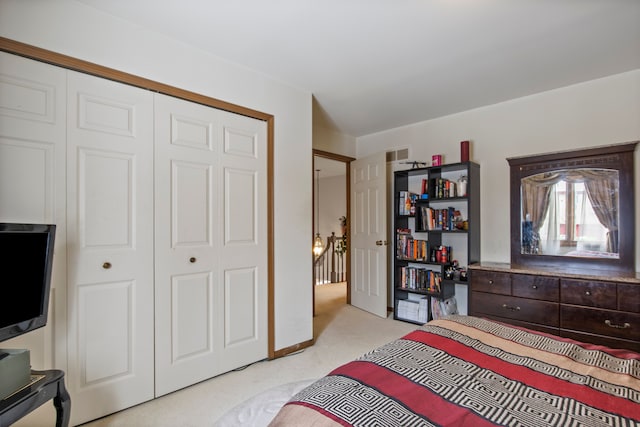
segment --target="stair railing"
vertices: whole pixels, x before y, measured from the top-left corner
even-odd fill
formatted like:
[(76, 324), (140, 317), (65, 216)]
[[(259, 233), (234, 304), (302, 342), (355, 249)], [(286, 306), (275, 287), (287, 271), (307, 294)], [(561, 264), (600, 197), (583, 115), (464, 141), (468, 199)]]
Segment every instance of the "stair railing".
[(345, 251), (340, 249), (337, 244), (344, 239), (337, 237), (333, 231), (330, 237), (328, 236), (324, 249), (321, 254), (315, 257), (314, 266), (314, 272), (315, 284), (337, 283), (346, 280), (344, 255)]

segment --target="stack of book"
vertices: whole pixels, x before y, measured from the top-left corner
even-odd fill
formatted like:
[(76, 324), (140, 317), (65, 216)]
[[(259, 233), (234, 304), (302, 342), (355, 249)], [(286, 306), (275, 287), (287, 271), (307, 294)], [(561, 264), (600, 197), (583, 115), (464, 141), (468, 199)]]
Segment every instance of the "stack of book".
[(429, 187), (428, 192), (431, 199), (441, 199), (455, 197), (457, 196), (456, 182), (443, 178), (433, 178), (429, 180)]
[(439, 294), (441, 289), (442, 276), (440, 272), (429, 270), (425, 268), (407, 266), (401, 268), (400, 286), (402, 289), (417, 290)]
[(429, 246), (428, 241), (419, 239), (414, 239), (409, 229), (397, 229), (397, 257), (401, 259), (426, 261), (429, 254)]
[(456, 210), (454, 207), (450, 207), (442, 209), (437, 209), (427, 206), (421, 206), (419, 215), (421, 230), (438, 230), (451, 231), (456, 230), (455, 221)]

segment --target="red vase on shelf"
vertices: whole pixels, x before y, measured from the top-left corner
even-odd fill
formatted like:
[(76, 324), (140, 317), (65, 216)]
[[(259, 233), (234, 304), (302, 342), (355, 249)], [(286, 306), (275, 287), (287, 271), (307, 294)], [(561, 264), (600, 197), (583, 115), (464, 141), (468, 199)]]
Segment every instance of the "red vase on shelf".
[(469, 160), (469, 147), (470, 141), (466, 140), (468, 141), (461, 141), (460, 145), (461, 155), (461, 161), (462, 163), (470, 161)]

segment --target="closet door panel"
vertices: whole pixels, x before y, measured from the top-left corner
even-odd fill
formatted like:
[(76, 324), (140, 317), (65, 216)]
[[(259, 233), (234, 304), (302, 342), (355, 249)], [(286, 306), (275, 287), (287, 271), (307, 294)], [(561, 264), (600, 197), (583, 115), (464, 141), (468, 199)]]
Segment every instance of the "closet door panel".
[[(258, 244), (258, 214), (257, 210), (258, 206), (258, 175), (256, 171), (228, 167), (224, 169), (224, 182), (225, 184), (223, 205), (225, 209), (224, 216), (225, 220), (224, 225), (224, 244), (228, 247), (242, 247), (248, 245), (254, 246)], [(243, 195), (243, 197), (238, 197), (238, 195)]]
[(4, 203), (0, 203), (0, 221), (5, 222), (13, 222), (34, 223), (53, 222), (55, 205), (54, 201), (55, 171), (55, 145), (49, 142), (35, 141), (26, 141), (10, 138), (0, 138), (0, 199)]
[(135, 166), (135, 160), (133, 155), (129, 153), (106, 153), (96, 150), (90, 150), (83, 148), (78, 148), (79, 189), (78, 196), (79, 219), (83, 224), (79, 231), (82, 246), (86, 248), (117, 248), (131, 250), (134, 246), (133, 238), (135, 209), (132, 203), (135, 196), (135, 184), (132, 180), (132, 173)]
[(65, 222), (66, 196), (65, 179), (66, 139), (66, 72), (60, 68), (6, 53), (0, 51), (0, 222), (38, 223), (57, 224), (48, 323), (46, 327), (2, 343), (3, 347), (30, 349), (33, 369), (66, 368), (66, 226)]
[[(130, 281), (82, 285), (78, 290), (78, 298), (80, 310), (78, 314), (79, 326), (79, 335), (84, 338), (79, 341), (80, 350), (86, 365), (81, 371), (81, 382), (88, 385), (99, 384), (107, 380), (116, 380), (120, 377), (135, 374), (132, 364), (131, 356), (134, 336), (131, 308), (133, 304), (132, 297), (135, 293), (135, 282)], [(103, 321), (110, 318), (109, 322)]]
[(211, 338), (211, 315), (212, 311), (211, 302), (211, 275), (206, 273), (197, 273), (195, 274), (177, 275), (172, 278), (171, 297), (173, 302), (171, 316), (173, 320), (171, 327), (172, 344), (171, 353), (171, 358), (174, 363), (192, 357), (212, 352), (213, 344)]
[(224, 347), (229, 348), (251, 342), (259, 338), (259, 324), (260, 320), (257, 316), (259, 315), (259, 286), (257, 280), (257, 272), (255, 268), (245, 268), (243, 269), (229, 269), (225, 271), (225, 303), (224, 307), (225, 317), (225, 338)]
[(223, 183), (223, 190), (218, 206), (222, 219), (220, 233), (220, 279), (224, 284), (220, 298), (225, 302), (218, 314), (224, 336), (221, 345), (220, 369), (224, 372), (267, 357), (268, 346), (267, 325), (268, 264), (267, 219), (267, 194), (266, 123), (228, 112), (221, 112), (222, 142), (219, 174)]
[(66, 73), (63, 69), (3, 52), (0, 52), (0, 131), (4, 137), (15, 137), (41, 141), (57, 141), (64, 140), (65, 132), (65, 87)]
[(74, 404), (71, 423), (82, 423), (153, 398), (153, 95), (147, 91), (78, 73), (68, 72), (68, 138), (67, 142), (68, 248), (69, 365), (67, 382)]
[(177, 247), (197, 247), (206, 248), (212, 246), (211, 237), (211, 219), (212, 169), (211, 165), (203, 163), (174, 160), (171, 163), (171, 224), (172, 246)]
[(220, 286), (216, 279), (218, 275), (218, 246), (215, 242), (215, 228), (220, 219), (213, 205), (217, 197), (219, 183), (216, 179), (217, 158), (220, 136), (217, 110), (163, 95), (155, 95), (156, 173), (156, 267), (156, 300), (156, 395), (162, 395), (219, 374), (217, 343), (222, 338), (214, 317), (215, 307), (221, 304), (215, 297), (215, 288)]

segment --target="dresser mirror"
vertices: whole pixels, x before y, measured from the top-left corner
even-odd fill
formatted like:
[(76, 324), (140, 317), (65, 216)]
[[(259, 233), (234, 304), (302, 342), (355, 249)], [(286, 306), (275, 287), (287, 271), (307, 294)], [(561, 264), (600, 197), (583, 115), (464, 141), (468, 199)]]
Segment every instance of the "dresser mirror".
[(635, 272), (634, 157), (636, 142), (607, 146), (507, 159), (510, 165), (511, 185), (511, 263), (519, 265), (542, 266), (548, 267), (556, 265), (568, 268), (591, 268), (625, 272)]

